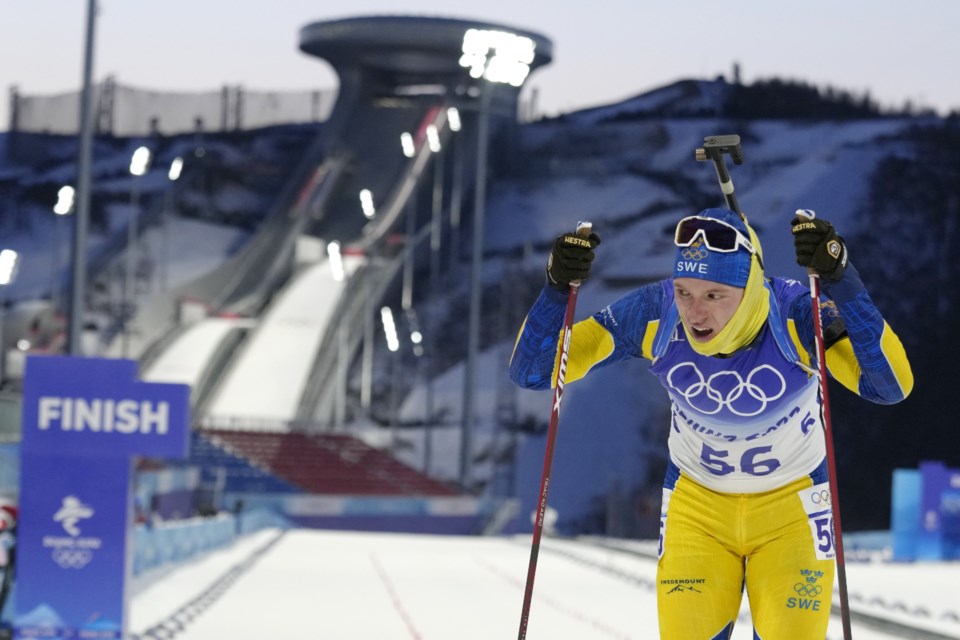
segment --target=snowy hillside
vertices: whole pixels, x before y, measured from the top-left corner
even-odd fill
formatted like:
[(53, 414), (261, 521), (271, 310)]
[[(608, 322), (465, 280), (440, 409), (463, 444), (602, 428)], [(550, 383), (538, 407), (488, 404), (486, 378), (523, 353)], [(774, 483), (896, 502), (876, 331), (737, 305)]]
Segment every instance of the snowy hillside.
[[(505, 377), (516, 332), (543, 282), (543, 270), (553, 237), (588, 219), (603, 239), (592, 276), (581, 290), (577, 316), (582, 319), (638, 285), (669, 276), (673, 253), (672, 230), (677, 218), (723, 203), (712, 164), (695, 162), (694, 152), (706, 135), (740, 134), (746, 162), (738, 167), (728, 162), (740, 204), (759, 234), (769, 274), (803, 278), (794, 261), (788, 223), (796, 208), (809, 208), (836, 224), (872, 293), (894, 312), (889, 318), (909, 349), (920, 346), (922, 333), (903, 320), (920, 316), (946, 355), (957, 351), (951, 326), (958, 310), (955, 290), (960, 203), (955, 118), (883, 117), (867, 109), (861, 119), (729, 118), (722, 108), (732, 89), (720, 81), (682, 81), (627, 100), (523, 126), (491, 141), (492, 168), (486, 212), (482, 354), (478, 368), (477, 433), (473, 434), (471, 484), (479, 491), (488, 480), (498, 481), (498, 491), (519, 496), (528, 514), (539, 484), (551, 393), (516, 390)], [(549, 502), (560, 511), (560, 530), (652, 536), (664, 462), (668, 409), (665, 393), (638, 360), (597, 372), (569, 388), (561, 423)], [(470, 224), (461, 226), (460, 259), (433, 288), (421, 272), (414, 286), (416, 314), (435, 351), (426, 358), (377, 352), (374, 420), (350, 425), (372, 443), (394, 443), (399, 457), (442, 478), (457, 481), (468, 312)], [(188, 217), (170, 220), (175, 241), (165, 244), (161, 225), (146, 231), (144, 244), (150, 257), (170, 256), (178, 263), (167, 268), (170, 287), (213, 268), (245, 240), (296, 156), (296, 131), (259, 131), (212, 145), (193, 182), (174, 195)], [(893, 408), (868, 406), (850, 393), (836, 400), (841, 478), (852, 478), (850, 509), (864, 509), (849, 521), (878, 529), (887, 526), (891, 465), (915, 466), (920, 459), (944, 457), (956, 467), (958, 452), (938, 430), (917, 439), (902, 424), (938, 424), (929, 412), (941, 402), (935, 394), (948, 380), (945, 355), (910, 351), (919, 382), (914, 397)], [(74, 157), (70, 143), (34, 168), (0, 164), (0, 223), (5, 245), (25, 252), (25, 265), (6, 299), (46, 295), (58, 263), (52, 248), (58, 223), (48, 211)], [(100, 144), (95, 179), (100, 193), (91, 243), (105, 242), (105, 231), (127, 223), (131, 184), (125, 169), (134, 140)], [(170, 139), (161, 154), (156, 174), (142, 183), (158, 205), (168, 185), (160, 166), (192, 146), (192, 141)], [(105, 304), (116, 302), (117, 269), (104, 269)], [(59, 237), (59, 264), (67, 265), (66, 236)], [(429, 465), (423, 422), (431, 423)], [(917, 127), (930, 128), (921, 145)], [(397, 419), (387, 415), (395, 404), (401, 406)], [(464, 196), (464, 215), (469, 216), (471, 199)], [(0, 153), (11, 145), (0, 134)], [(935, 297), (937, 313), (926, 313)]]
[[(588, 219), (603, 239), (590, 281), (580, 291), (577, 317), (583, 319), (635, 286), (670, 275), (673, 252), (672, 231), (677, 218), (724, 203), (712, 164), (695, 162), (694, 151), (709, 134), (740, 134), (746, 162), (739, 167), (728, 161), (740, 204), (759, 234), (769, 274), (806, 280), (795, 261), (788, 223), (797, 208), (810, 208), (833, 223), (847, 239), (861, 237), (874, 222), (867, 209), (877, 168), (894, 158), (917, 154), (906, 141), (921, 119), (903, 117), (840, 121), (761, 120), (736, 122), (720, 118), (624, 119), (615, 116), (690, 96), (674, 86), (624, 102), (522, 127), (508, 168), (492, 186), (488, 201), (486, 283), (492, 292), (505, 290), (504, 281), (522, 280), (526, 308), (537, 294), (552, 238)], [(650, 535), (661, 482), (669, 413), (666, 396), (642, 360), (598, 372), (571, 386), (564, 403), (549, 502), (560, 511), (560, 529), (587, 531), (627, 526), (632, 534)], [(475, 447), (487, 455), (486, 442), (505, 442), (494, 415), (502, 399), (507, 362), (522, 315), (522, 309), (512, 331), (491, 342), (483, 360), (480, 433), (473, 436)], [(521, 435), (517, 451), (516, 491), (524, 503), (522, 514), (533, 510), (543, 459), (544, 437)], [(883, 528), (888, 522), (890, 467), (870, 469), (871, 498), (862, 500), (863, 485), (853, 491), (869, 512), (853, 516), (850, 521)], [(517, 424), (545, 426), (550, 414), (551, 393), (516, 390)], [(463, 370), (458, 366), (446, 374), (434, 392), (445, 398), (456, 417)], [(847, 393), (852, 412), (838, 415), (846, 434), (865, 428), (885, 433), (878, 423), (860, 424), (854, 417), (867, 403)], [(430, 471), (457, 478), (456, 435), (449, 433), (445, 464), (434, 461)], [(874, 449), (854, 450), (852, 444), (841, 457), (846, 474), (860, 474), (853, 466), (869, 459)], [(423, 415), (423, 388), (409, 396), (403, 413), (411, 417)], [(486, 310), (485, 326), (502, 326), (504, 312), (517, 318), (517, 309)], [(860, 261), (867, 287), (880, 287), (885, 283)], [(406, 454), (411, 464), (420, 461), (416, 436), (409, 435), (415, 449)], [(856, 263), (859, 250), (855, 240), (850, 249)], [(920, 456), (937, 457), (935, 449)], [(911, 327), (898, 326), (903, 336)], [(482, 462), (474, 472), (484, 475)]]

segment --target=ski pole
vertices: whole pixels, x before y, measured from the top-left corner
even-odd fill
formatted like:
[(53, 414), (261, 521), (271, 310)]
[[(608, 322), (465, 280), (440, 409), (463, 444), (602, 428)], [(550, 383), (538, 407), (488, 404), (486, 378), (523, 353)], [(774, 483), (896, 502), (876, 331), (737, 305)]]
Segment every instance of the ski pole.
[[(739, 135), (705, 136), (703, 146), (696, 149), (695, 157), (698, 162), (709, 160), (713, 162), (720, 187), (725, 199), (728, 208), (738, 214), (743, 222), (748, 223), (747, 218), (740, 208), (735, 192), (732, 178), (726, 166), (724, 154), (729, 154), (734, 163), (738, 165), (743, 164), (744, 158)], [(756, 257), (762, 270), (764, 264), (761, 254), (757, 253)]]
[[(820, 289), (819, 276), (814, 270), (809, 270), (809, 276), (812, 305), (814, 332), (818, 363), (820, 390), (822, 401), (822, 417), (827, 457), (833, 521), (834, 544), (836, 552), (836, 560), (841, 611), (841, 618), (844, 640), (852, 640), (852, 632), (851, 628), (840, 515), (839, 496), (832, 427), (829, 405), (825, 351), (820, 306)], [(796, 210), (796, 216), (812, 220), (816, 214), (811, 210)]]
[(744, 158), (738, 135), (705, 136), (703, 147), (696, 149), (695, 156), (697, 161), (712, 160), (715, 168), (720, 186), (725, 198), (728, 208), (735, 212), (745, 221), (747, 221), (739, 206), (734, 190), (734, 186), (724, 160), (724, 153), (728, 153), (735, 164), (739, 165), (743, 163)]
[[(561, 401), (564, 390), (564, 384), (574, 317), (580, 281), (574, 281), (570, 283), (562, 334), (560, 340), (561, 353), (555, 377), (552, 411), (549, 426), (535, 522), (532, 540), (530, 557), (519, 629), (518, 640), (524, 640), (526, 636), (541, 537), (548, 496)], [(576, 234), (582, 237), (588, 237), (593, 229), (590, 222), (578, 222)]]

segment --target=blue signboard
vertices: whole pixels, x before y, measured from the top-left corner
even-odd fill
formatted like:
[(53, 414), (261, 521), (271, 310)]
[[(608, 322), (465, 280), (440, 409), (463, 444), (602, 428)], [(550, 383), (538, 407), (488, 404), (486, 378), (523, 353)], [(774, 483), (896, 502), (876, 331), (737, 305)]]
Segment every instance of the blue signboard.
[(49, 356), (28, 358), (24, 379), (22, 452), (15, 627), (15, 638), (122, 639), (126, 631), (127, 586), (131, 572), (132, 498), (132, 456), (185, 457), (189, 442), (189, 386), (176, 384), (148, 384), (136, 380), (136, 363), (131, 361)]
[(943, 462), (925, 461), (916, 470), (896, 469), (894, 476), (892, 510), (893, 554), (895, 560), (960, 560), (960, 469), (950, 469)]
[(124, 588), (130, 574), (125, 558), (132, 462), (127, 458), (113, 457), (102, 460), (30, 453), (24, 452), (22, 469), (22, 486), (39, 488), (23, 494), (18, 545), (16, 617), (20, 637), (91, 638), (121, 638), (125, 601)]
[(22, 450), (27, 451), (68, 451), (73, 454), (108, 456), (150, 455), (156, 457), (185, 457), (188, 445), (187, 432), (189, 408), (189, 385), (146, 383), (136, 380), (137, 369), (134, 361), (47, 356), (30, 358), (26, 366), (24, 386)]

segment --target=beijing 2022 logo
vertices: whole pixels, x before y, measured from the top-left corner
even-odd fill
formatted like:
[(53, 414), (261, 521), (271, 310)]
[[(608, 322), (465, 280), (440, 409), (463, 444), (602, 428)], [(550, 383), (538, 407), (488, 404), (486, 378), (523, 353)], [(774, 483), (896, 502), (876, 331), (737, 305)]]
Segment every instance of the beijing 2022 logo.
[(787, 388), (786, 381), (780, 372), (770, 365), (766, 364), (758, 366), (749, 372), (745, 378), (737, 371), (719, 371), (706, 378), (693, 362), (688, 361), (674, 365), (666, 375), (668, 386), (686, 400), (692, 408), (704, 414), (715, 415), (725, 408), (734, 415), (744, 417), (756, 416), (765, 411), (769, 403), (783, 396)]
[(61, 506), (51, 518), (60, 524), (67, 536), (43, 536), (43, 546), (52, 549), (52, 558), (62, 569), (82, 569), (94, 559), (94, 552), (102, 546), (102, 539), (94, 537), (81, 537), (80, 523), (93, 517), (95, 512), (93, 508), (85, 504), (75, 496), (70, 495), (63, 498)]

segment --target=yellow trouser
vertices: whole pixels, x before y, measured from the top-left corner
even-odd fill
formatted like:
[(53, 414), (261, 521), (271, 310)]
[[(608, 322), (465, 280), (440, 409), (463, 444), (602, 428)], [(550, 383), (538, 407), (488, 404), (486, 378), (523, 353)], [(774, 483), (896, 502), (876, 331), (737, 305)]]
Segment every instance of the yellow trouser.
[(828, 484), (815, 485), (809, 476), (775, 490), (757, 494), (725, 494), (709, 490), (681, 474), (673, 490), (665, 489), (661, 523), (661, 553), (657, 573), (660, 640), (727, 640), (739, 613), (744, 583), (748, 594), (756, 639), (765, 640), (824, 640), (832, 601), (834, 566)]

